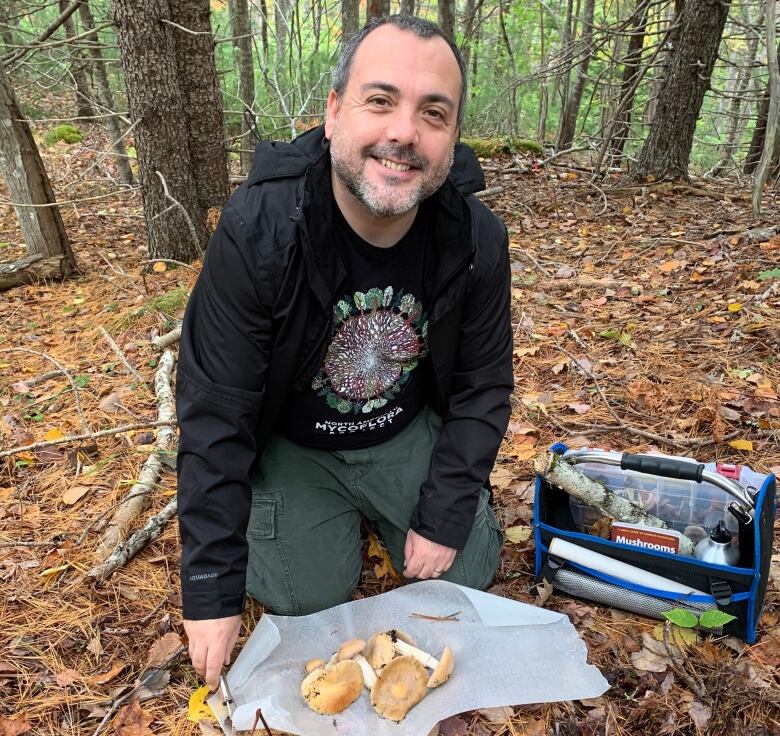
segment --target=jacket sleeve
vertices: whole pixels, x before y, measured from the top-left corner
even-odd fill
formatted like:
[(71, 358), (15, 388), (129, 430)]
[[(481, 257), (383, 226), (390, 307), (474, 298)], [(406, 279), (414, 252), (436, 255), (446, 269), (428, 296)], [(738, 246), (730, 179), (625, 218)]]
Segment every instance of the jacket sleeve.
[(181, 543), (181, 578), (184, 619), (221, 618), (242, 612), (247, 561), (246, 531), (251, 505), (250, 472), (256, 452), (254, 433), (262, 398), (270, 335), (269, 286), (249, 261), (246, 228), (236, 212), (228, 205), (210, 242), (203, 267), (188, 304), (183, 323), (177, 378), (177, 412), (180, 432), (177, 503)]
[(490, 230), (496, 234), (485, 250), (492, 255), (492, 263), (477, 263), (476, 274), (463, 306), (452, 385), (439, 439), (434, 449), (428, 478), (421, 488), (421, 498), (411, 520), (411, 528), (426, 538), (452, 548), (463, 549), (473, 525), (480, 491), (487, 481), (510, 418), (509, 398), (514, 387), (513, 364), (513, 341), (510, 310), (511, 276), (506, 229), (495, 227)]

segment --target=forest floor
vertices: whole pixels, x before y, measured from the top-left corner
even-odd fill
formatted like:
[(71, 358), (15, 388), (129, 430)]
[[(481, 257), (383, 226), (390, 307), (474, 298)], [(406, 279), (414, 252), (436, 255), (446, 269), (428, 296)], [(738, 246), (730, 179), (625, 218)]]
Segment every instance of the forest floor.
[[(180, 652), (181, 617), (176, 523), (170, 522), (161, 536), (99, 586), (87, 577), (109, 518), (154, 448), (157, 407), (153, 383), (161, 353), (149, 341), (170, 329), (181, 315), (196, 269), (148, 264), (139, 193), (134, 192), (67, 205), (61, 211), (83, 274), (71, 281), (20, 287), (0, 294), (0, 444), (4, 450), (125, 425), (141, 425), (134, 431), (0, 455), (0, 734), (213, 734), (208, 725), (188, 721), (188, 700), (201, 683)], [(747, 191), (720, 185), (720, 198), (666, 185), (615, 192), (616, 180), (590, 186), (588, 174), (569, 161), (541, 167), (533, 156), (484, 161), (490, 187), (504, 187), (487, 200), (509, 226), (512, 256), (516, 375), (512, 420), (493, 475), (498, 515), (514, 541), (507, 541), (493, 592), (533, 604), (532, 457), (553, 442), (636, 451), (654, 450), (748, 465), (760, 472), (780, 471), (780, 236), (753, 243), (746, 231), (780, 223), (780, 199), (767, 192), (762, 219), (753, 219)], [(675, 662), (659, 647), (656, 621), (553, 594), (544, 605), (569, 616), (611, 687), (600, 699), (467, 712), (441, 723), (440, 735), (711, 734), (780, 735), (780, 559), (776, 533), (772, 572), (756, 645), (746, 645), (731, 637), (699, 638), (681, 645)], [(110, 165), (95, 152), (107, 143), (96, 127), (78, 144), (47, 147), (43, 154), (60, 201), (111, 193)], [(386, 591), (397, 584), (380, 550), (367, 544), (360, 597)], [(0, 259), (10, 261), (24, 253), (13, 209), (0, 204)], [(136, 527), (169, 502), (175, 491), (175, 471), (166, 462)], [(260, 606), (249, 605), (242, 640), (261, 615)], [(142, 693), (133, 687), (148, 668), (159, 668)], [(141, 378), (132, 375), (100, 329), (106, 331)]]

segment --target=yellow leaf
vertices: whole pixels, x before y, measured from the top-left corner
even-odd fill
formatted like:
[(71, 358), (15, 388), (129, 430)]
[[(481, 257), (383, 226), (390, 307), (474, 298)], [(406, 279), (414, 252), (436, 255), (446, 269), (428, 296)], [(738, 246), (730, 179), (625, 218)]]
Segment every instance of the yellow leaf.
[[(687, 645), (694, 645), (698, 643), (700, 638), (696, 630), (672, 625), (670, 628), (669, 643), (681, 647)], [(664, 624), (659, 622), (653, 630), (652, 635), (657, 641), (664, 642)]]
[(49, 430), (44, 434), (44, 441), (51, 441), (59, 439), (65, 435), (57, 428), (53, 428)]
[(0, 369), (2, 369), (9, 368), (11, 364), (7, 363), (0, 363)]
[(740, 450), (751, 452), (753, 449), (753, 445), (751, 441), (738, 439), (739, 440), (735, 440), (729, 441), (729, 446), (735, 449)]
[(729, 312), (735, 313), (736, 312), (740, 311), (742, 308), (742, 304), (737, 302), (733, 302), (735, 303), (730, 303), (727, 308)]
[(78, 297), (73, 299), (72, 303), (75, 305), (79, 305), (85, 302), (85, 298), (81, 297)]
[(527, 541), (531, 535), (531, 527), (527, 526), (515, 526), (509, 527), (505, 530), (505, 537), (511, 542), (515, 544)]
[(49, 568), (39, 573), (39, 577), (50, 577), (58, 574), (68, 569), (72, 565), (69, 563), (64, 563), (66, 564)]
[(153, 264), (153, 271), (157, 272), (158, 273), (162, 273), (166, 271), (167, 267), (166, 263), (162, 262), (157, 262)]
[(210, 693), (208, 685), (204, 685), (193, 692), (189, 699), (188, 710), (188, 720), (192, 722), (196, 723), (204, 719), (215, 720), (213, 713), (210, 708), (205, 702)]

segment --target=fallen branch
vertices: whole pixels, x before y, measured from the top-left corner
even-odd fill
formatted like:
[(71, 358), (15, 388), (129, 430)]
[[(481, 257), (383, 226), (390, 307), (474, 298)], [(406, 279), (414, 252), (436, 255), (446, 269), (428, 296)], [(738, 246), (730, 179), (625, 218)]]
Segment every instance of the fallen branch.
[(474, 196), (479, 199), (484, 199), (494, 195), (502, 192), (506, 188), (503, 186), (496, 186), (475, 193)]
[(38, 442), (5, 450), (0, 451), (0, 459), (25, 452), (35, 451), (46, 447), (77, 442), (84, 440), (96, 439), (132, 431), (177, 425), (174, 419), (170, 419), (147, 422), (135, 423), (98, 431), (68, 436), (52, 440)]
[(64, 280), (69, 274), (71, 269), (67, 257), (62, 255), (47, 257), (40, 255), (34, 255), (12, 262), (0, 263), (0, 292), (20, 285), (37, 283), (42, 280)]
[(98, 582), (103, 582), (120, 567), (130, 560), (148, 544), (158, 538), (162, 533), (167, 522), (176, 514), (177, 502), (174, 498), (159, 512), (150, 518), (145, 525), (134, 533), (126, 540), (120, 543), (105, 560), (88, 571), (85, 576), (93, 578)]
[[(533, 470), (548, 482), (590, 506), (597, 508), (607, 515), (617, 520), (653, 527), (670, 528), (665, 521), (649, 513), (638, 505), (616, 494), (603, 484), (588, 477), (558, 455), (549, 450), (535, 457), (533, 461)], [(694, 542), (684, 535), (681, 535), (679, 553), (683, 555), (692, 555), (694, 550)]]
[(174, 400), (171, 385), (171, 376), (174, 364), (174, 354), (166, 350), (161, 357), (155, 376), (155, 390), (158, 406), (158, 420), (165, 423), (159, 431), (154, 451), (150, 455), (142, 467), (138, 480), (130, 489), (124, 502), (118, 507), (106, 529), (95, 552), (96, 557), (101, 560), (106, 559), (117, 547), (123, 539), (130, 524), (148, 505), (148, 493), (156, 484), (162, 472), (162, 463), (158, 454), (172, 452), (176, 447), (176, 437), (171, 425), (175, 412)]
[(151, 344), (158, 349), (162, 350), (174, 344), (180, 340), (181, 334), (181, 326), (178, 326), (166, 334), (156, 337), (151, 340)]

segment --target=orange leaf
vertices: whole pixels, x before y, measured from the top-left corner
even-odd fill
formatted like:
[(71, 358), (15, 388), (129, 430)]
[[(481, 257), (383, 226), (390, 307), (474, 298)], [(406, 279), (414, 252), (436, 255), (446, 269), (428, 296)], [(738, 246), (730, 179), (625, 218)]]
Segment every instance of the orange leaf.
[(162, 273), (166, 271), (167, 269), (167, 264), (163, 262), (155, 262), (153, 265), (153, 271), (157, 272), (158, 273)]
[(137, 700), (128, 705), (123, 707), (119, 712), (114, 722), (115, 732), (116, 736), (152, 736), (152, 732), (148, 727), (155, 718), (144, 711)]
[(672, 260), (662, 263), (659, 267), (660, 272), (668, 273), (676, 269), (682, 265), (680, 261), (676, 260)]
[(96, 675), (90, 679), (90, 682), (95, 685), (102, 685), (107, 683), (114, 679), (126, 666), (124, 662), (119, 661), (106, 672)]

